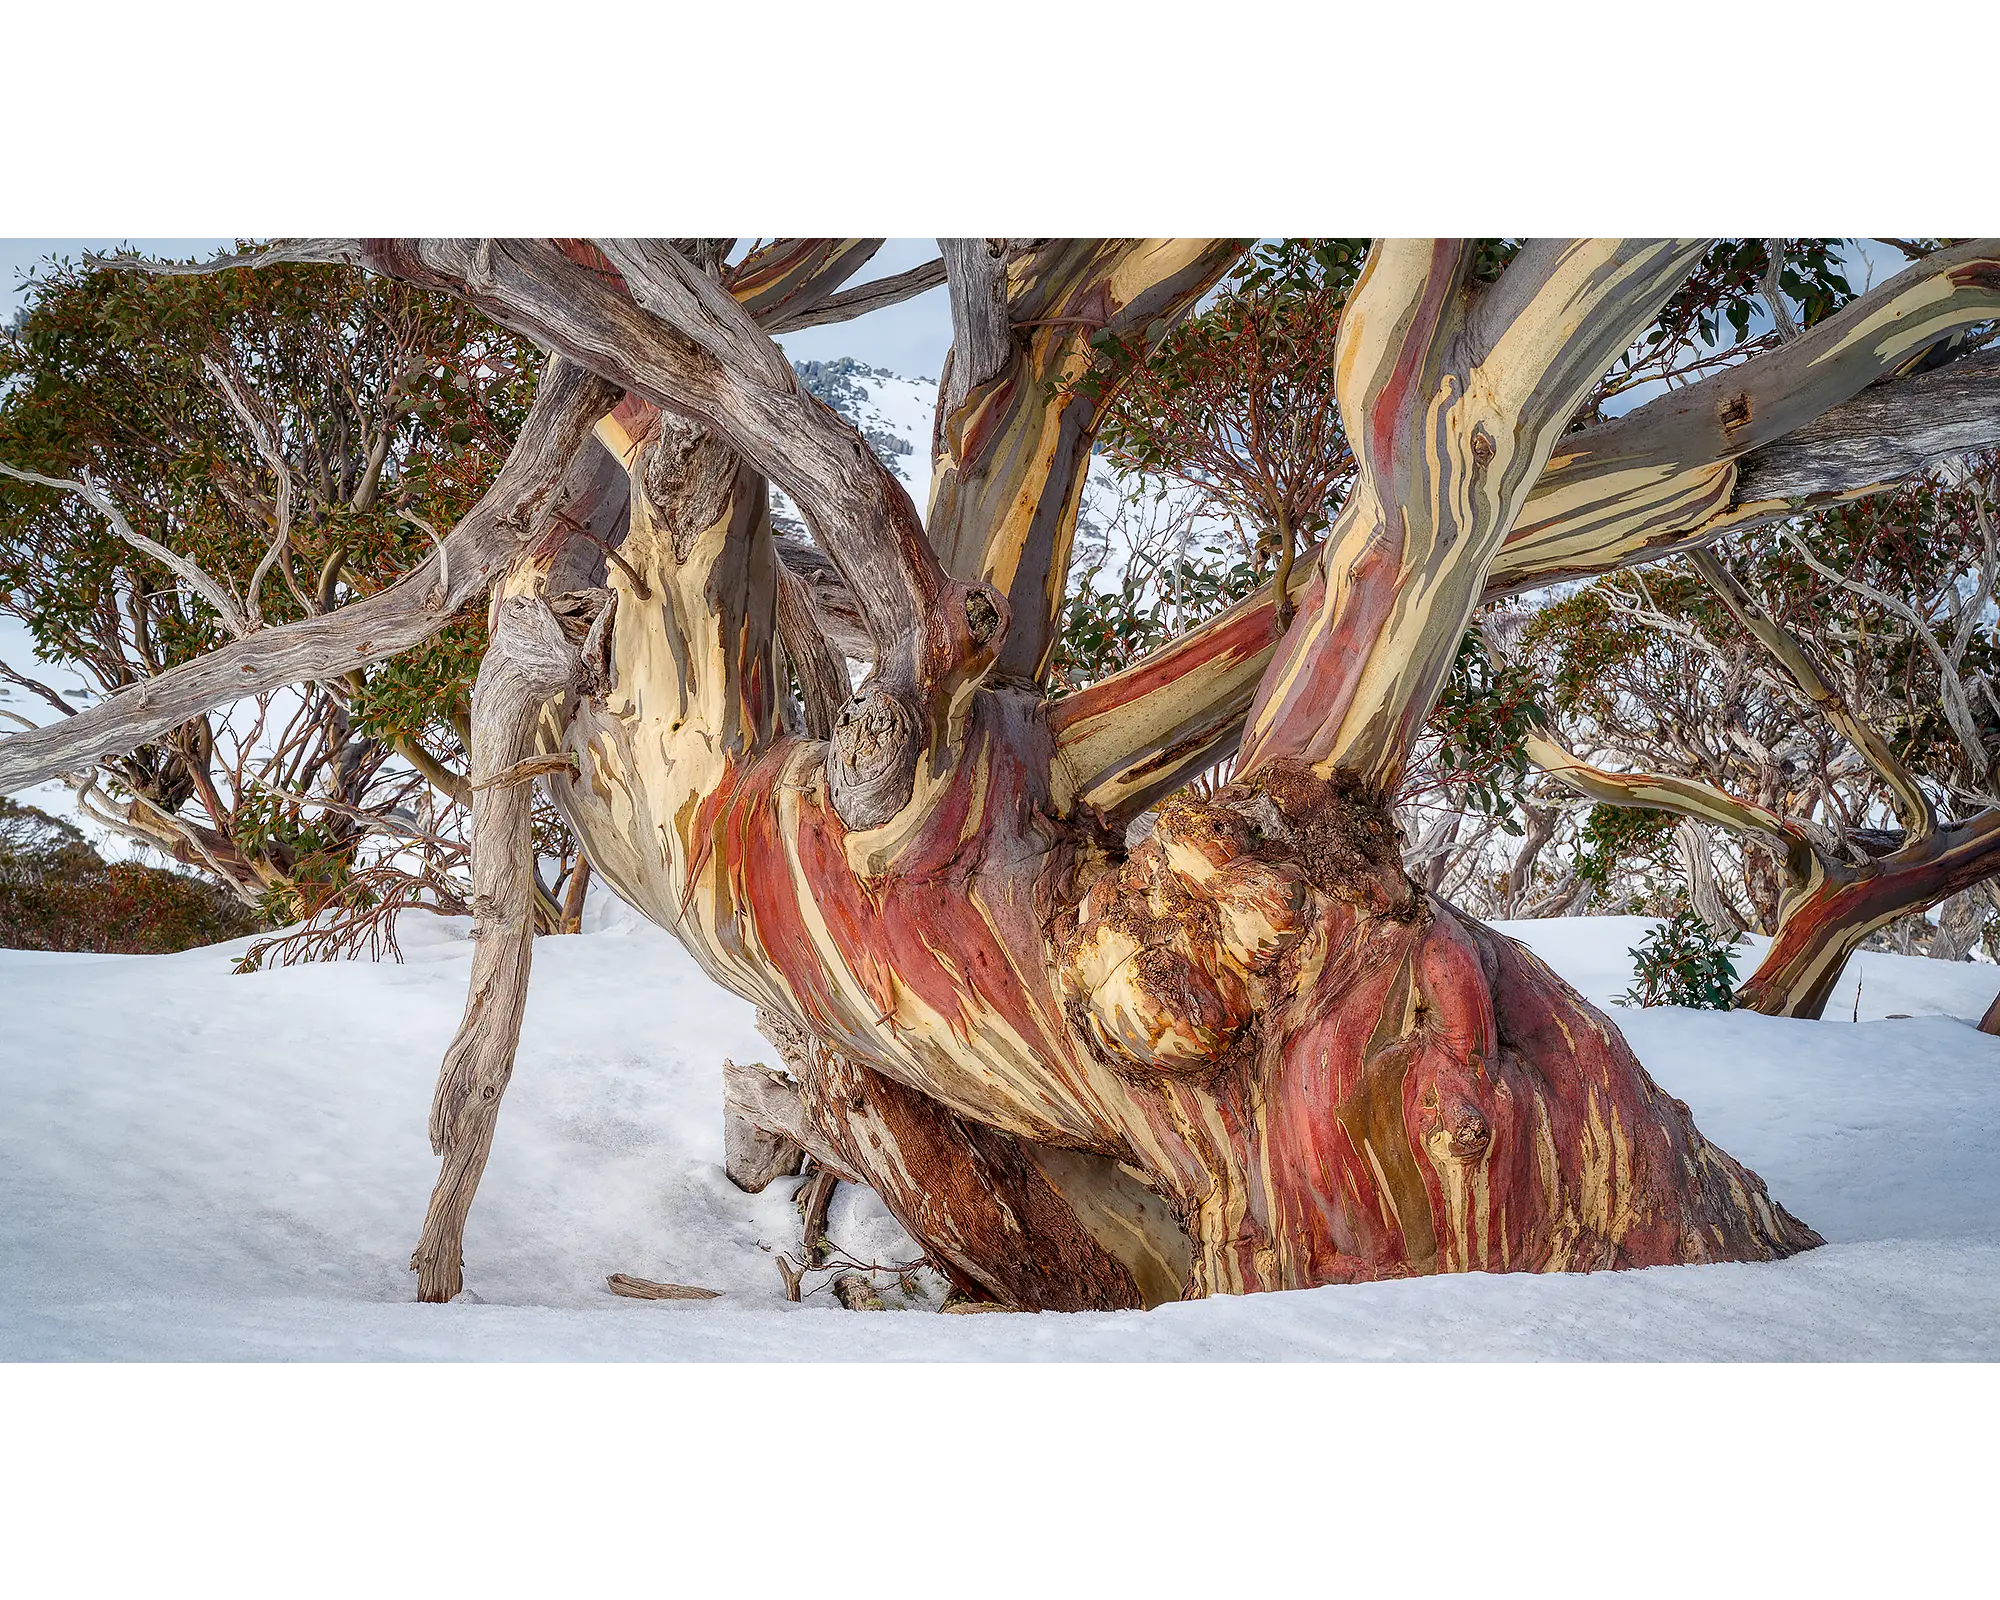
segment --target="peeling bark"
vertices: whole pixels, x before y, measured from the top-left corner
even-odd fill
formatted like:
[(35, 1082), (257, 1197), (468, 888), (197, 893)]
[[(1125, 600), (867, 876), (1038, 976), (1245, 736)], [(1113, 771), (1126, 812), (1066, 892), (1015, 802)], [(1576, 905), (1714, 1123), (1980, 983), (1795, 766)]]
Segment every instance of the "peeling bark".
[[(1095, 411), (1076, 379), (1093, 329), (1170, 320), (1226, 267), (1234, 241), (992, 241), (947, 249), (960, 343), (945, 388), (929, 528), (851, 428), (800, 391), (759, 320), (832, 308), (867, 241), (790, 241), (728, 275), (715, 242), (371, 240), (336, 254), (458, 295), (600, 377), (600, 437), (630, 485), (605, 583), (614, 619), (583, 654), (595, 692), (539, 703), (529, 747), (482, 756), (481, 780), (534, 756), (565, 757), (544, 779), (610, 885), (765, 1015), (792, 1077), (731, 1073), (731, 1111), (873, 1186), (966, 1297), (1034, 1309), (1132, 1308), (1172, 1298), (1464, 1270), (1567, 1270), (1781, 1256), (1818, 1242), (1649, 1079), (1611, 1024), (1531, 956), (1408, 880), (1384, 803), (1481, 597), (1595, 562), (1615, 565), (1763, 511), (1737, 496), (1752, 459), (1907, 362), (1912, 342), (1993, 314), (1979, 246), (1945, 253), (1733, 375), (1714, 416), (1644, 408), (1606, 429), (1561, 435), (1580, 397), (1700, 254), (1701, 241), (1538, 241), (1476, 294), (1458, 241), (1378, 242), (1342, 324), (1342, 403), (1361, 474), (1347, 512), (1293, 576), (1296, 617), (1279, 645), (1270, 593), (1107, 682), (1052, 706), (1040, 688)], [(768, 518), (767, 480), (799, 504), (834, 577), (791, 591)], [(1167, 798), (1151, 838), (1126, 849), (1124, 822), (1232, 747), (1248, 723), (1238, 778), (1209, 801)], [(813, 646), (838, 611), (874, 674), (835, 710), (837, 664)], [(785, 660), (808, 692), (808, 726), (788, 730), (781, 709)], [(522, 528), (534, 571), (583, 557)], [(453, 1132), (452, 1161), (491, 1140), (490, 1120)], [(1829, 473), (1867, 472), (1873, 458), (1841, 444)], [(522, 788), (477, 789), (476, 805), (526, 804)], [(1940, 827), (1926, 848), (1976, 850)]]
[(1920, 911), (2000, 873), (2000, 810), (1988, 810), (1964, 821), (1939, 827), (1935, 832), (1858, 867), (1816, 858), (1785, 892), (1771, 950), (1736, 994), (1737, 1007), (1773, 1015), (1820, 1018), (1848, 959), (1869, 934), (1903, 916)]

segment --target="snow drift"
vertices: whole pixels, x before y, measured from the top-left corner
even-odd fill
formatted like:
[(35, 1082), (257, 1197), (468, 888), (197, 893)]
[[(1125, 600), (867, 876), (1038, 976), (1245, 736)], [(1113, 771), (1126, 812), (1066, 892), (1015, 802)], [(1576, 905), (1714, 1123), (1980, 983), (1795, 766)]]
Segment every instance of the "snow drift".
[[(1616, 1013), (1650, 1072), (1829, 1245), (1791, 1261), (1564, 1277), (1468, 1275), (1169, 1306), (1148, 1314), (947, 1316), (842, 1311), (827, 1292), (788, 1305), (774, 1254), (797, 1249), (790, 1179), (748, 1197), (723, 1177), (719, 1063), (769, 1059), (746, 1006), (708, 983), (672, 938), (598, 899), (583, 936), (540, 940), (519, 1060), (468, 1232), (467, 1299), (446, 1307), (415, 1305), (407, 1263), (435, 1171), (424, 1128), (438, 1060), (458, 1020), (471, 953), (463, 924), (410, 918), (403, 965), (353, 963), (231, 975), (235, 944), (163, 957), (0, 954), (0, 1359), (1981, 1359), (2000, 1352), (2000, 1041), (1973, 1028), (1999, 980), (1993, 967), (1864, 954), (1850, 968), (1824, 1023), (1672, 1010)], [(1505, 925), (1600, 1005), (1624, 988), (1644, 920), (1603, 917)], [(830, 1221), (832, 1238), (860, 1260), (906, 1260), (916, 1249), (871, 1195), (842, 1186)], [(613, 1271), (722, 1290), (713, 1302), (626, 1302), (603, 1286)]]

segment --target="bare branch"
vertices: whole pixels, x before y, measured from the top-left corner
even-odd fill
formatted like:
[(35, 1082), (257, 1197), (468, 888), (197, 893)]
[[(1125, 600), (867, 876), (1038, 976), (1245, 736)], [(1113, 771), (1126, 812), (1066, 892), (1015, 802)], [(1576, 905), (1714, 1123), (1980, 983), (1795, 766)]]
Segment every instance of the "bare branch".
[(617, 400), (616, 388), (559, 357), (550, 362), (518, 441), (489, 490), (450, 535), (452, 587), (435, 601), (437, 557), (428, 558), (394, 586), (366, 600), (280, 627), (267, 628), (153, 679), (114, 694), (62, 723), (0, 740), (0, 793), (10, 792), (72, 768), (124, 753), (203, 711), (291, 683), (334, 677), (422, 642), (443, 627), (461, 605), (484, 590), (536, 530), (579, 448), (598, 449), (590, 430)]
[(872, 260), (885, 239), (778, 239), (752, 250), (742, 261), (720, 274), (724, 286), (760, 324), (773, 332), (811, 325), (815, 316), (850, 278)]
[(246, 267), (253, 268), (283, 264), (356, 265), (360, 260), (364, 241), (356, 239), (301, 239), (279, 239), (245, 250), (226, 252), (204, 261), (188, 263), (169, 262), (131, 252), (85, 255), (85, 263), (92, 268), (137, 271), (153, 277), (197, 276)]
[(266, 419), (246, 399), (217, 360), (205, 353), (201, 358), (202, 371), (221, 392), (252, 437), (261, 456), (278, 481), (274, 538), (253, 574), (246, 593), (246, 614), (249, 628), (263, 627), (261, 593), (265, 578), (289, 548), (294, 502), (293, 482), (290, 466), (279, 449)]
[(64, 490), (78, 495), (106, 518), (117, 535), (129, 545), (161, 562), (214, 609), (232, 634), (240, 640), (252, 630), (253, 624), (247, 619), (234, 594), (195, 563), (135, 530), (111, 497), (84, 472), (78, 479), (53, 478), (0, 463), (0, 475), (46, 487)]
[(1975, 773), (1984, 773), (1990, 765), (1956, 660), (1938, 638), (1927, 617), (1906, 602), (1849, 573), (1840, 573), (1823, 562), (1789, 526), (1780, 528), (1780, 536), (1814, 572), (1836, 586), (1863, 597), (1902, 619), (1911, 627), (1940, 670), (1939, 689), (1945, 717)]
[(804, 704), (806, 736), (815, 739), (831, 739), (839, 714), (851, 693), (846, 671), (830, 644), (806, 586), (781, 560), (778, 567), (777, 628)]
[(474, 691), (472, 771), (473, 883), (477, 941), (464, 1017), (443, 1062), (430, 1117), (431, 1146), (444, 1160), (411, 1266), (419, 1272), (419, 1299), (447, 1302), (460, 1291), (465, 1220), (492, 1143), (502, 1094), (511, 1076), (525, 1002), (533, 942), (535, 886), (530, 794), (505, 776), (531, 753), (543, 706), (578, 678), (582, 661), (552, 611), (540, 596), (513, 596), (504, 600)]
[(1835, 729), (1852, 744), (1885, 783), (1898, 818), (1913, 842), (1927, 837), (1936, 827), (1936, 814), (1923, 789), (1874, 727), (1855, 713), (1824, 676), (1801, 641), (1771, 617), (1760, 613), (1746, 590), (1710, 550), (1691, 551), (1689, 561), (1742, 627), (1751, 634)]
[(1338, 399), (1359, 474), (1321, 551), (1324, 599), (1287, 632), (1249, 715), (1238, 768), (1239, 780), (1274, 760), (1304, 761), (1325, 777), (1337, 768), (1381, 794), (1394, 792), (1508, 533), (1571, 416), (1614, 357), (1645, 329), (1706, 249), (1702, 239), (1534, 241), (1468, 310), (1463, 289), (1474, 258), (1471, 240), (1375, 241), (1337, 334)]
[(1582, 761), (1541, 732), (1530, 732), (1523, 741), (1528, 758), (1556, 779), (1587, 798), (1604, 803), (1671, 812), (1762, 837), (1788, 857), (1794, 851), (1809, 846), (1805, 833), (1776, 813), (1730, 795), (1712, 785), (1668, 775), (1611, 772)]
[(2000, 350), (1975, 354), (1923, 375), (1873, 387), (1741, 461), (1736, 496), (1739, 505), (1785, 505), (1848, 497), (1919, 473), (1940, 461), (2000, 444)]
[(1664, 554), (1732, 525), (1729, 517), (1768, 519), (1775, 508), (1742, 503), (1732, 463), (1791, 436), (1951, 333), (2000, 317), (2000, 241), (1984, 240), (1935, 253), (1864, 295), (1793, 341), (1643, 405), (1625, 416), (1562, 439), (1493, 564), (1488, 593), (1510, 593)]
[(759, 319), (759, 325), (774, 333), (788, 332), (810, 327), (847, 321), (919, 296), (947, 282), (945, 264), (941, 257), (891, 276), (835, 293), (815, 307)]
[(1788, 343), (1799, 336), (1801, 330), (1784, 298), (1781, 285), (1781, 277), (1785, 259), (1783, 239), (1766, 239), (1767, 265), (1761, 284), (1761, 291), (1772, 313), (1775, 329), (1780, 343)]

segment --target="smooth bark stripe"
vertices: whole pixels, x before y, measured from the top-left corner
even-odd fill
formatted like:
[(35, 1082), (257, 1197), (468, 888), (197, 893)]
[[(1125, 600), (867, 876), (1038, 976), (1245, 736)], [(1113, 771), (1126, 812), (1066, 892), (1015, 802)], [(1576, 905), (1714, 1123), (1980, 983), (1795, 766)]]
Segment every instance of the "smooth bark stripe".
[(1133, 337), (1157, 322), (1171, 322), (1196, 302), (1240, 253), (1240, 242), (1220, 240), (1049, 240), (1007, 251), (996, 261), (981, 240), (946, 255), (956, 266), (954, 371), (941, 405), (927, 528), (944, 568), (962, 583), (988, 583), (1007, 597), (1013, 621), (995, 668), (1004, 679), (1042, 682), (1054, 651), (1081, 492), (1097, 424), (1118, 390), (1116, 382), (1099, 380), (1087, 396), (1078, 386), (1093, 370), (1093, 334)]

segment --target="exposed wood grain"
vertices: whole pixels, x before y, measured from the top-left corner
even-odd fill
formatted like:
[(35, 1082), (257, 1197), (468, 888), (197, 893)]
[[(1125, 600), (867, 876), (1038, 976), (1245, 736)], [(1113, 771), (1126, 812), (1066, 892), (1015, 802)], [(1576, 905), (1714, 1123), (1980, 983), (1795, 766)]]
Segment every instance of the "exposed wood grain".
[(738, 1064), (725, 1060), (723, 1071), (725, 1112), (805, 1151), (823, 1168), (850, 1182), (862, 1181), (832, 1142), (819, 1132), (806, 1111), (798, 1085), (784, 1074), (758, 1064)]
[(2000, 351), (1989, 351), (1956, 361), (1936, 371), (1870, 388), (1742, 460), (1737, 481), (1737, 499), (1743, 503), (1807, 501), (1852, 495), (1861, 489), (1907, 478), (1946, 458), (1991, 448), (2000, 441)]
[(493, 781), (530, 754), (544, 705), (578, 679), (582, 659), (547, 604), (537, 596), (503, 598), (473, 692), (471, 768), (475, 946), (466, 1011), (443, 1064), (431, 1111), (430, 1139), (443, 1164), (411, 1266), (419, 1273), (419, 1300), (447, 1302), (463, 1288), (463, 1227), (493, 1140), (502, 1096), (510, 1079), (526, 997), (534, 932), (534, 874), (531, 791), (522, 786)]
[(620, 1273), (610, 1275), (606, 1280), (607, 1286), (613, 1293), (624, 1297), (647, 1300), (710, 1300), (721, 1297), (721, 1292), (701, 1287), (652, 1281)]

